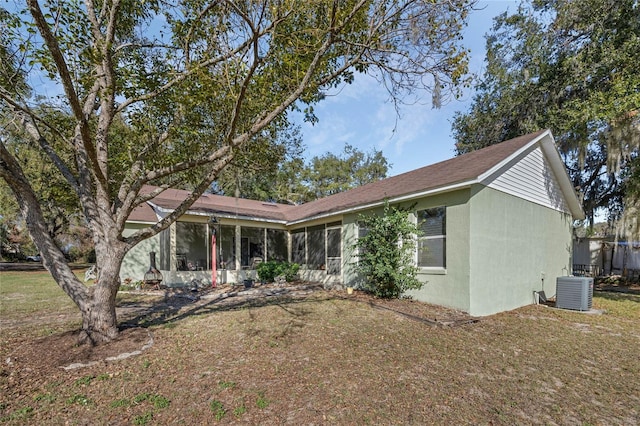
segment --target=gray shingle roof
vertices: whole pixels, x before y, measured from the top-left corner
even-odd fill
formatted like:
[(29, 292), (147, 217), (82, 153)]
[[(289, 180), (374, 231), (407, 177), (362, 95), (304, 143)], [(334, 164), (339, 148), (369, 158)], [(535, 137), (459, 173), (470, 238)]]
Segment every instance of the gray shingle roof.
[[(277, 221), (287, 221), (287, 212), (297, 207), (292, 205), (279, 204), (211, 194), (204, 194), (190, 207), (189, 212), (214, 213), (243, 216), (244, 217), (254, 217)], [(188, 191), (173, 189), (168, 189), (153, 199), (151, 203), (163, 209), (174, 210), (189, 193)], [(145, 191), (150, 191), (152, 187), (146, 187)]]
[[(297, 206), (271, 203), (209, 194), (204, 195), (189, 208), (191, 212), (213, 213), (234, 215), (286, 222), (295, 222), (319, 216), (332, 214), (380, 202), (386, 199), (390, 199), (442, 189), (454, 185), (473, 181), (533, 141), (545, 132), (545, 130), (522, 136), (444, 161), (395, 176), (368, 184), (337, 194)], [(154, 199), (152, 204), (168, 210), (174, 209), (189, 192), (170, 188)], [(136, 210), (130, 219), (156, 221), (156, 217), (149, 215), (149, 209), (144, 212)]]

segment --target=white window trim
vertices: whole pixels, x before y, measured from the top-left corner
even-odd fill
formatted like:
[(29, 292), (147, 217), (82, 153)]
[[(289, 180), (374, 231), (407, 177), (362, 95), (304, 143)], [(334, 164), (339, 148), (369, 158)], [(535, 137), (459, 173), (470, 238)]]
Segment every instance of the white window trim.
[[(416, 243), (416, 247), (414, 255), (414, 260), (415, 264), (418, 269), (418, 275), (446, 275), (447, 271), (446, 260), (444, 267), (440, 266), (418, 266), (419, 240), (439, 239), (444, 237), (445, 251), (445, 260), (446, 258), (447, 239), (446, 228), (445, 229), (445, 234), (434, 236), (414, 236)], [(447, 214), (447, 205), (436, 206), (417, 209), (413, 215), (414, 224), (418, 225), (418, 212), (424, 210), (443, 208), (445, 209), (445, 221)]]
[(447, 275), (447, 269), (442, 267), (418, 267), (418, 275)]

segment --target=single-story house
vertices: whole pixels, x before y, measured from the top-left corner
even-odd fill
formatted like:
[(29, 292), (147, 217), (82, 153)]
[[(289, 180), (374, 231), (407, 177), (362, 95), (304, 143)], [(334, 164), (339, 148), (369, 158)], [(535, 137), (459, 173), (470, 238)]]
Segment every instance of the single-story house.
[[(255, 275), (255, 265), (260, 261), (283, 260), (299, 263), (301, 279), (332, 285), (352, 285), (359, 280), (354, 268), (357, 257), (352, 247), (359, 234), (359, 215), (381, 212), (386, 199), (391, 205), (413, 206), (412, 219), (418, 222), (425, 234), (418, 239), (415, 260), (424, 288), (407, 294), (418, 300), (460, 309), (475, 316), (488, 315), (534, 303), (537, 291), (544, 290), (547, 297), (554, 297), (556, 277), (571, 275), (573, 222), (585, 216), (550, 132), (545, 130), (519, 137), (441, 162), (301, 205), (286, 205), (215, 195), (203, 195), (185, 215), (164, 232), (139, 244), (126, 257), (121, 270), (121, 278), (141, 279), (149, 266), (149, 252), (155, 251), (165, 284), (187, 283), (195, 278), (212, 282), (211, 234), (215, 232), (216, 279), (218, 283), (234, 283)], [(175, 208), (188, 192), (179, 190), (167, 190), (131, 214), (126, 232), (154, 223)]]

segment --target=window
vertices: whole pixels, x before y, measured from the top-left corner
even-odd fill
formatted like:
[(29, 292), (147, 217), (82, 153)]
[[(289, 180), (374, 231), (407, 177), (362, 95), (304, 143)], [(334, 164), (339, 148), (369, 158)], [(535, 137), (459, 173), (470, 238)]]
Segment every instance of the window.
[(288, 260), (287, 235), (286, 231), (282, 230), (271, 229), (267, 229), (267, 260), (272, 261), (278, 261), (283, 262)]
[(297, 263), (302, 266), (306, 264), (306, 255), (305, 232), (305, 228), (301, 228), (303, 229), (294, 230), (291, 235), (292, 241), (292, 262)]
[(331, 275), (339, 275), (341, 270), (341, 228), (328, 228), (327, 231), (327, 273)]
[(244, 268), (251, 268), (253, 269), (258, 262), (264, 261), (264, 252), (263, 248), (264, 244), (264, 237), (265, 233), (264, 228), (241, 227), (241, 266)]
[(291, 231), (291, 237), (292, 261), (301, 265), (304, 269), (319, 270), (323, 270), (330, 275), (337, 275), (341, 274), (342, 236), (341, 222), (339, 221), (324, 225), (320, 225), (306, 228), (302, 228)]
[(177, 263), (176, 268), (178, 271), (199, 270), (207, 269), (208, 261), (207, 225), (203, 223), (176, 222), (176, 249)]
[(235, 226), (221, 225), (219, 228), (219, 232), (217, 236), (217, 266), (221, 269), (235, 270), (236, 267), (235, 262)]
[(418, 249), (417, 263), (418, 267), (433, 267), (446, 268), (446, 207), (438, 207), (419, 211), (417, 213), (418, 227), (424, 232), (418, 239)]
[[(358, 238), (359, 240), (367, 236), (369, 232), (369, 230), (367, 226), (363, 223), (362, 222), (358, 222)], [(361, 246), (359, 247), (358, 248), (358, 254), (357, 252), (358, 259), (365, 255), (365, 247)]]
[(325, 269), (325, 228), (324, 224), (319, 226), (311, 227), (307, 228), (308, 236), (308, 269)]
[(170, 262), (171, 256), (170, 252), (171, 238), (171, 228), (168, 228), (160, 232), (160, 249), (158, 265), (161, 270), (170, 270)]

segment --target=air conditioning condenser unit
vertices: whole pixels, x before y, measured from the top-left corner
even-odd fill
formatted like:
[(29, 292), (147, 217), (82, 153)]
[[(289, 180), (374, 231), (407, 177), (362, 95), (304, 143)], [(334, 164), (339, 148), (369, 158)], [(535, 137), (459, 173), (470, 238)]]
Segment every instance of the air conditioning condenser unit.
[(594, 281), (592, 277), (580, 277), (567, 276), (563, 277), (558, 277), (556, 283), (556, 307), (559, 308), (586, 311), (590, 310), (592, 306), (593, 291)]

